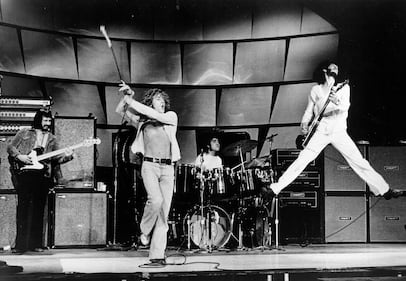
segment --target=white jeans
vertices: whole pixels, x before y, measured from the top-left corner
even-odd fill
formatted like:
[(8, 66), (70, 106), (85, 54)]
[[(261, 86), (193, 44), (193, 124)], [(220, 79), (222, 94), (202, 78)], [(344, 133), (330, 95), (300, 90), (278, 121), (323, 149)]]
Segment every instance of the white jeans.
[(142, 165), (141, 173), (148, 198), (145, 206), (143, 215), (140, 226), (141, 232), (151, 237), (149, 256), (150, 259), (161, 259), (165, 257), (165, 251), (167, 243), (168, 219), (173, 193), (174, 185), (174, 166), (172, 165), (161, 164), (144, 161)]
[(339, 151), (348, 163), (351, 168), (367, 183), (371, 191), (376, 195), (381, 195), (389, 190), (389, 186), (382, 176), (375, 171), (371, 166), (368, 161), (364, 159), (358, 148), (344, 129), (343, 131), (334, 132), (330, 134), (325, 134), (318, 132), (317, 130), (306, 147), (299, 155), (297, 159), (293, 162), (279, 179), (277, 183), (271, 185), (271, 187), (275, 193), (278, 193), (296, 179), (309, 163), (314, 160), (329, 143)]

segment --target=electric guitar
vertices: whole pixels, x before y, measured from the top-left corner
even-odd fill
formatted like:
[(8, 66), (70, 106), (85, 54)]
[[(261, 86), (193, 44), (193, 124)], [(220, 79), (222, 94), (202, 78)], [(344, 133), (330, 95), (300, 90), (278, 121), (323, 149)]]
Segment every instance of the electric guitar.
[[(314, 117), (309, 127), (308, 132), (304, 137), (302, 144), (302, 148), (306, 147), (312, 137), (316, 131), (327, 107), (330, 102), (330, 99), (327, 99), (327, 100), (321, 109), (317, 116)], [(329, 94), (334, 91), (335, 92), (339, 91), (341, 89), (350, 82), (347, 78), (344, 82), (340, 83), (336, 89), (332, 90)]]
[(32, 164), (24, 164), (19, 161), (12, 160), (9, 158), (11, 166), (12, 166), (13, 170), (21, 172), (24, 171), (29, 171), (40, 170), (44, 169), (44, 164), (40, 163), (40, 161), (56, 156), (63, 153), (68, 150), (72, 150), (81, 147), (91, 146), (92, 145), (101, 143), (101, 140), (98, 138), (90, 138), (84, 140), (80, 143), (67, 147), (53, 151), (43, 154), (38, 155), (37, 150), (33, 150), (27, 155), (31, 158)]

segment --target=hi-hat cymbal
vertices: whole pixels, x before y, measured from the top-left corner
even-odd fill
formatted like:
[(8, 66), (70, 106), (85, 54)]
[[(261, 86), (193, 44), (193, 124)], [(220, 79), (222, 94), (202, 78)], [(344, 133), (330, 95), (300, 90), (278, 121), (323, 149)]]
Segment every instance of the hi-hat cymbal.
[(264, 156), (252, 159), (251, 161), (245, 164), (245, 168), (247, 169), (262, 168), (270, 165), (271, 157), (271, 155), (267, 155), (265, 156)]
[(226, 147), (221, 151), (223, 155), (228, 156), (238, 156), (241, 150), (242, 153), (246, 153), (246, 152), (250, 151), (256, 147), (258, 143), (258, 141), (254, 140), (241, 140), (231, 144)]

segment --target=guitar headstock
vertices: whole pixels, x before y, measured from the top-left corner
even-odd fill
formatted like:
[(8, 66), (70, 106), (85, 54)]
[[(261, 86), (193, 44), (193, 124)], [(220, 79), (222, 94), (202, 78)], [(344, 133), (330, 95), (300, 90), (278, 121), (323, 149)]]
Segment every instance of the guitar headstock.
[(93, 145), (97, 144), (96, 145), (101, 143), (101, 140), (98, 138), (89, 138), (87, 139), (86, 139), (82, 142), (83, 146), (89, 146)]

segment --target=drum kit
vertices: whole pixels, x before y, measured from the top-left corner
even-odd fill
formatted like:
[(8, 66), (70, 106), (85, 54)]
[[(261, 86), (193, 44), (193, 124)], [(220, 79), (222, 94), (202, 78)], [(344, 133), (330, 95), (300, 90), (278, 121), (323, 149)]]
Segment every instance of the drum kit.
[[(275, 201), (277, 196), (269, 198), (269, 186), (274, 180), (274, 172), (271, 165), (271, 156), (269, 155), (252, 159), (244, 162), (243, 155), (251, 151), (258, 145), (256, 140), (241, 140), (225, 147), (221, 152), (224, 156), (239, 156), (240, 164), (232, 168), (221, 168), (205, 171), (193, 165), (178, 165), (175, 192), (186, 192), (189, 187), (199, 191), (199, 203), (186, 213), (182, 223), (184, 236), (187, 240), (187, 249), (191, 251), (192, 243), (199, 251), (228, 250), (224, 247), (233, 238), (238, 245), (236, 250), (251, 249), (272, 249), (272, 224), (275, 224), (275, 248), (279, 249), (278, 234), (278, 221)], [(227, 203), (235, 202), (231, 216), (221, 207), (215, 204)], [(234, 236), (234, 225), (235, 223), (238, 234)]]

